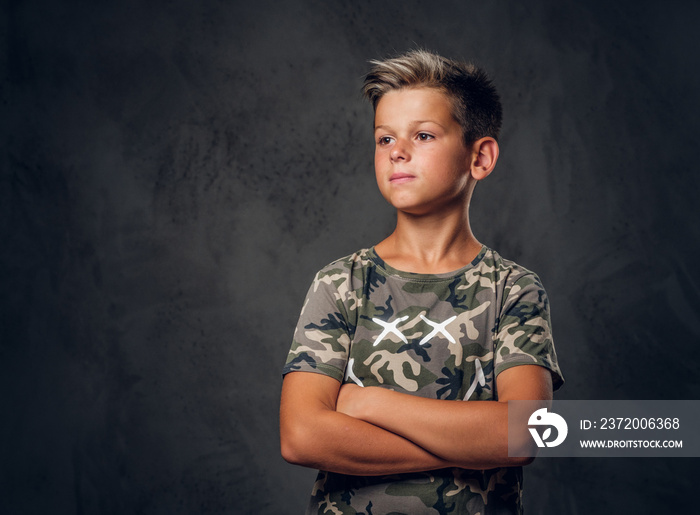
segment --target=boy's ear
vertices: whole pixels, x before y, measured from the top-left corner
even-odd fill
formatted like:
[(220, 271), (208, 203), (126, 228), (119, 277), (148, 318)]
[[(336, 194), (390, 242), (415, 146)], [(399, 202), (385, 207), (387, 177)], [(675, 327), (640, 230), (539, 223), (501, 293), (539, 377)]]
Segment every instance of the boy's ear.
[(473, 143), (472, 148), (471, 175), (476, 180), (481, 180), (487, 177), (493, 170), (496, 164), (499, 154), (499, 147), (497, 142), (494, 138), (488, 137), (484, 137)]

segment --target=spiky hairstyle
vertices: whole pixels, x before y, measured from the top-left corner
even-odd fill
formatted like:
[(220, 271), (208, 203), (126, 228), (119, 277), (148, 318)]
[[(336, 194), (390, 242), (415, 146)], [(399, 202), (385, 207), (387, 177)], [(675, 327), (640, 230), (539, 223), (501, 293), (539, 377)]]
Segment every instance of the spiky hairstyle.
[(462, 128), (465, 145), (469, 145), (480, 138), (488, 136), (498, 139), (502, 121), (502, 108), (499, 96), (491, 81), (483, 70), (474, 65), (446, 58), (422, 49), (417, 49), (393, 58), (369, 61), (373, 66), (364, 79), (363, 94), (371, 103), (375, 111), (380, 100), (388, 91), (422, 87), (433, 88), (446, 94), (452, 104), (452, 114)]

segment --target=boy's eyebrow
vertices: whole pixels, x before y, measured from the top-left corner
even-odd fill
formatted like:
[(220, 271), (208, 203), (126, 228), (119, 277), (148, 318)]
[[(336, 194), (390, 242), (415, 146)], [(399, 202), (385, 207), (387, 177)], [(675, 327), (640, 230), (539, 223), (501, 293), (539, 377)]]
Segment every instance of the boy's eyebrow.
[[(434, 120), (416, 120), (409, 123), (409, 126), (413, 126), (422, 124), (423, 123), (432, 123), (439, 126), (444, 129), (445, 127), (441, 124), (438, 122)], [(375, 131), (379, 129), (387, 129), (391, 128), (387, 125), (378, 125), (374, 127)]]

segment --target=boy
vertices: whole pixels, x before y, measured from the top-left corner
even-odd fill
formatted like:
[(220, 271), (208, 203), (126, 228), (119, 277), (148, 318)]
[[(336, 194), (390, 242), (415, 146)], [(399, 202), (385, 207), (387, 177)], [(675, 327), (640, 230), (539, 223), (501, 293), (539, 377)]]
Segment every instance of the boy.
[(364, 514), (521, 513), (522, 466), (532, 460), (508, 457), (507, 401), (518, 399), (551, 400), (553, 390), (563, 383), (551, 338), (547, 297), (537, 276), (479, 243), (471, 232), (468, 207), (475, 184), (493, 171), (499, 152), (497, 138), (501, 123), (501, 103), (493, 86), (481, 70), (418, 49), (396, 58), (377, 62), (365, 79), (364, 92), (375, 108), (375, 172), (380, 192), (397, 211), (396, 231), (375, 246), (329, 264), (317, 274), (305, 301), (284, 372), (280, 415), (282, 456), (289, 462), (320, 469), (307, 513)]

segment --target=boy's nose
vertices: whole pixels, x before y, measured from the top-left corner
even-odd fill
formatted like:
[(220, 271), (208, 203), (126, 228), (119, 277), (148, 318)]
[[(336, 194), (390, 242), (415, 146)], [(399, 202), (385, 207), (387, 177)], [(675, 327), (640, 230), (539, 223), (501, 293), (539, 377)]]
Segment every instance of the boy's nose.
[(404, 143), (397, 141), (392, 149), (390, 153), (391, 160), (394, 161), (404, 160), (408, 160), (409, 154), (406, 148)]

